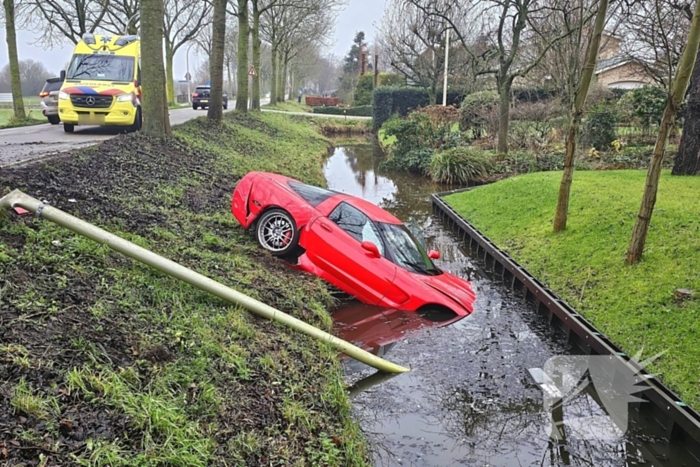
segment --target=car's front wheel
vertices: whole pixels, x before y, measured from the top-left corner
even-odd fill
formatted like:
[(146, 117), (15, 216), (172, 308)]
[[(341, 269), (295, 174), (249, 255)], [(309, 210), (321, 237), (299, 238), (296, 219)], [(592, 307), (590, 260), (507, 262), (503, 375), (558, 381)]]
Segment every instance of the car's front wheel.
[(292, 251), (298, 245), (298, 232), (297, 227), (292, 217), (287, 211), (280, 209), (271, 209), (263, 214), (257, 222), (256, 229), (256, 236), (258, 241), (261, 246), (276, 256), (282, 256)]
[(199, 107), (195, 104), (192, 105), (193, 110), (197, 110), (198, 108)]

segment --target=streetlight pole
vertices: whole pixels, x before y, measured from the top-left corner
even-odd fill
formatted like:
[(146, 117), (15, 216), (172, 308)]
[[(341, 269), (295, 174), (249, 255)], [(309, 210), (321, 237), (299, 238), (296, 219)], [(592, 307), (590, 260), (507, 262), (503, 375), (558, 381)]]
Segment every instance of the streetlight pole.
[(125, 31), (125, 35), (129, 35), (129, 28), (133, 19), (135, 19), (141, 13), (137, 12), (128, 19), (126, 24)]
[(187, 49), (186, 56), (186, 66), (187, 70), (186, 73), (187, 83), (188, 97), (188, 101), (191, 105), (192, 101), (191, 88), (190, 89), (191, 80), (191, 76), (189, 66), (189, 52), (192, 46), (195, 45), (195, 42), (191, 42), (188, 47)]
[(443, 86), (443, 101), (442, 105), (446, 107), (447, 97), (447, 85), (448, 65), (449, 53), (450, 35), (450, 31), (448, 28), (446, 32), (445, 55), (444, 77)]

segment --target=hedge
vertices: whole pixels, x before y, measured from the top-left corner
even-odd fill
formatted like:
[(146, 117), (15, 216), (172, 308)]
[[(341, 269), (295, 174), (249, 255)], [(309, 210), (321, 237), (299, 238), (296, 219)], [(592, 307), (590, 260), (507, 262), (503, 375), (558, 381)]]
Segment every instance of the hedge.
[(411, 110), (430, 105), (430, 99), (429, 95), (425, 89), (406, 87), (378, 87), (373, 94), (373, 114), (374, 130), (379, 129), (385, 121), (389, 119), (393, 114), (397, 114), (402, 117), (406, 116)]
[[(461, 91), (454, 91), (448, 89), (447, 96), (447, 100), (446, 104), (449, 106), (453, 106), (460, 107), (463, 100), (465, 96), (465, 93)], [(442, 105), (443, 101), (443, 93), (442, 89), (438, 89), (435, 101), (435, 105)]]
[(359, 106), (346, 108), (334, 107), (317, 107), (313, 108), (313, 113), (318, 114), (343, 115), (352, 116), (365, 116), (372, 117), (372, 109), (373, 109), (371, 105), (365, 105), (363, 106)]

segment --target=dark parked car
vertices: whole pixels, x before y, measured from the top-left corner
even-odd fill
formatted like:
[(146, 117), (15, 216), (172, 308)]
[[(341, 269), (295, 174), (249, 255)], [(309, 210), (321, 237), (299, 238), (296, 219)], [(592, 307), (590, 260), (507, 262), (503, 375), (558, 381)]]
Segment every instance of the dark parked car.
[(47, 118), (50, 123), (55, 125), (61, 123), (58, 114), (58, 94), (64, 81), (59, 78), (48, 78), (39, 95), (42, 99), (40, 103), (42, 110), (42, 114), (47, 117)]
[[(201, 107), (202, 109), (208, 108), (210, 99), (210, 86), (197, 86), (192, 96), (192, 106), (194, 110), (196, 110)], [(228, 109), (228, 96), (225, 90), (223, 93), (223, 109)]]

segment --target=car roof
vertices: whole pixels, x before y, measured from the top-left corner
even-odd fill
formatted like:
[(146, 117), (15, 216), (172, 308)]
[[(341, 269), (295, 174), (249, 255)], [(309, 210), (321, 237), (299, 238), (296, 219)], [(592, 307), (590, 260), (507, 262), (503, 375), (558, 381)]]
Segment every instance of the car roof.
[(403, 224), (402, 221), (378, 206), (366, 200), (354, 196), (342, 194), (338, 196), (343, 196), (345, 197), (344, 201), (364, 212), (372, 221), (391, 224)]
[[(338, 193), (327, 199), (324, 203), (329, 202), (333, 200), (334, 206), (344, 201), (355, 207), (366, 214), (373, 221), (392, 224), (403, 224), (402, 221), (378, 206), (366, 200), (350, 195), (342, 193)], [(289, 189), (285, 182), (294, 181), (292, 182), (304, 183), (294, 179), (283, 175), (266, 172), (258, 172), (262, 175), (281, 184)]]

